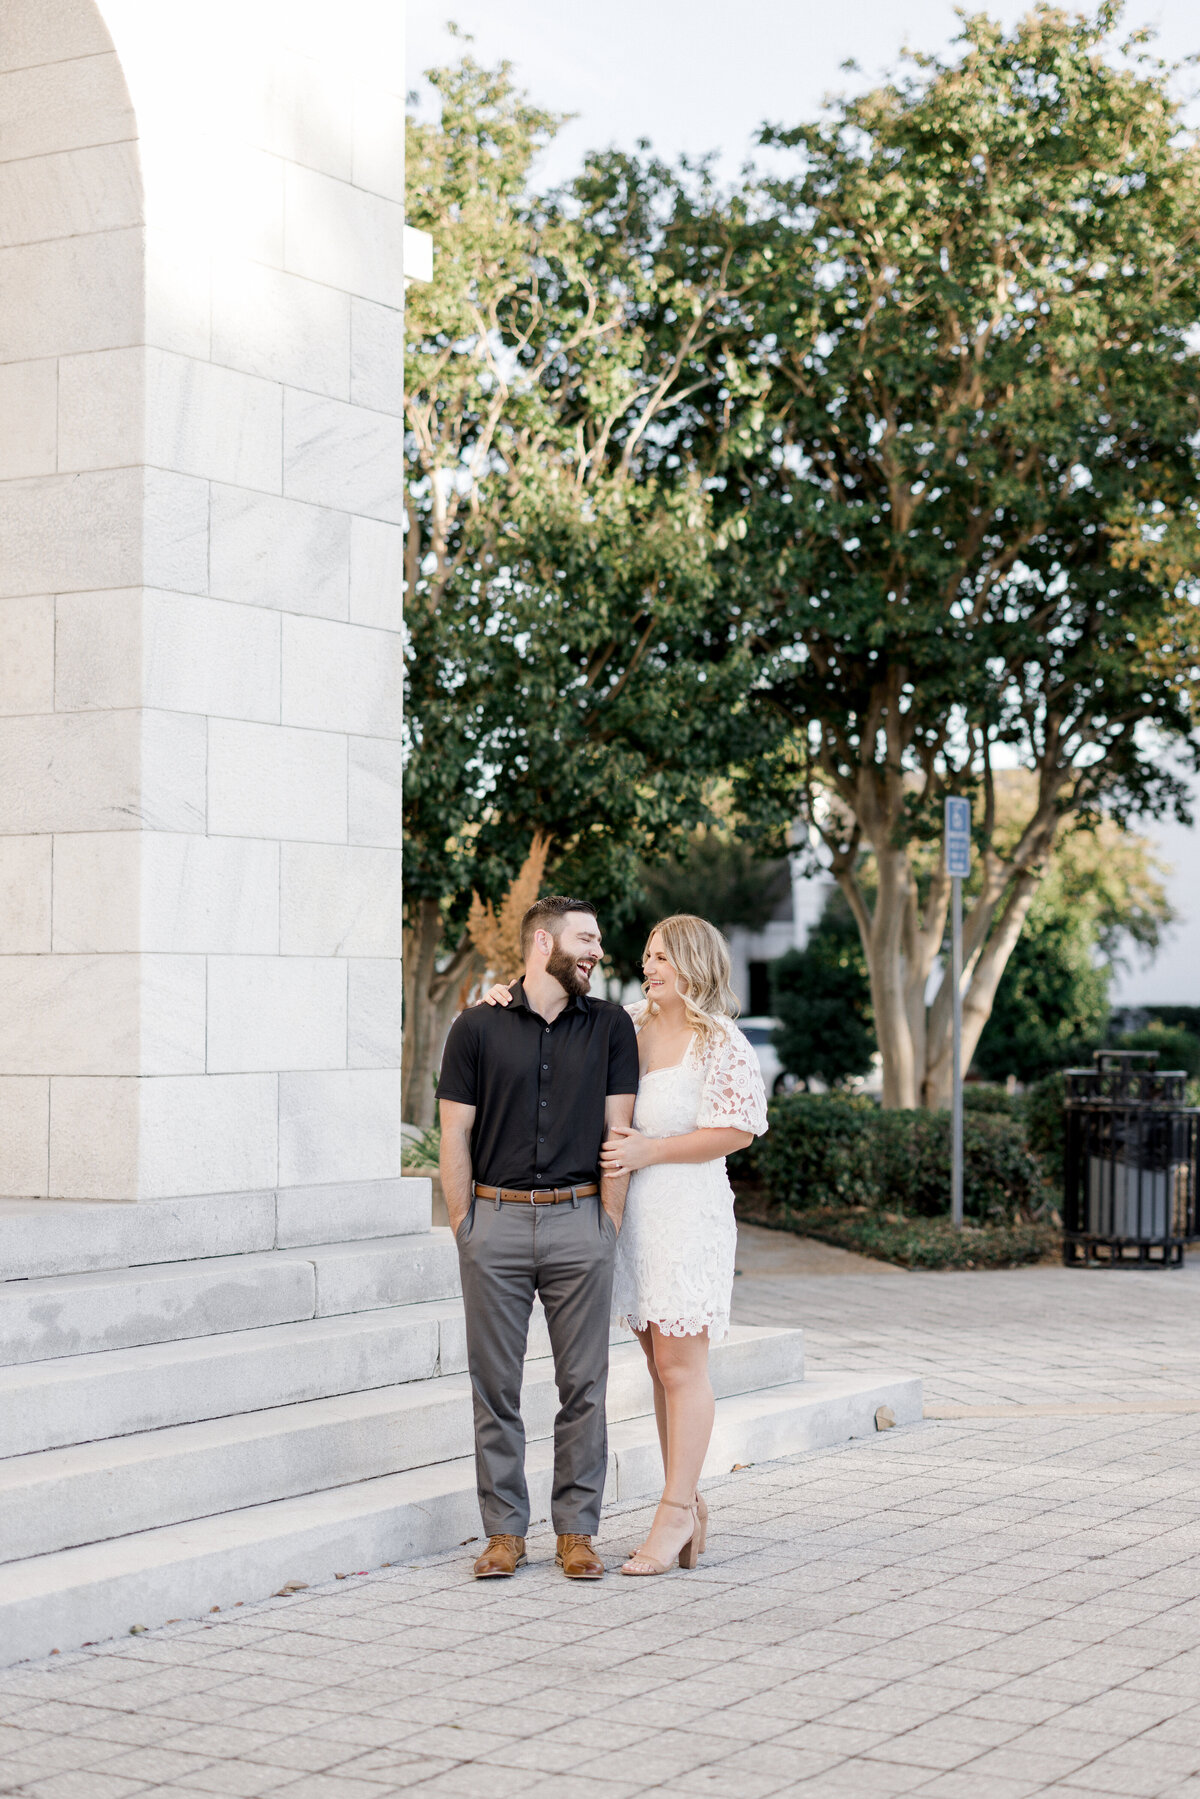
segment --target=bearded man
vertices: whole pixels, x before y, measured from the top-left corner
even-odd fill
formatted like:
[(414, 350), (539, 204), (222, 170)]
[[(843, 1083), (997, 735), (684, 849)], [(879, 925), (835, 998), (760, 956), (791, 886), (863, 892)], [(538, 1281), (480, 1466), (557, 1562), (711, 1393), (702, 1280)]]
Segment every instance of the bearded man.
[(541, 1297), (549, 1330), (560, 1406), (555, 1422), (552, 1518), (558, 1537), (557, 1562), (569, 1579), (600, 1579), (605, 1569), (594, 1549), (607, 1465), (605, 1408), (614, 1252), (629, 1176), (598, 1175), (600, 1148), (610, 1127), (631, 1125), (638, 1080), (638, 1049), (634, 1024), (621, 1006), (589, 996), (590, 976), (602, 953), (596, 910), (586, 901), (561, 896), (539, 899), (522, 918), (523, 975), (506, 1007), (479, 1006), (463, 1012), (449, 1031), (438, 1086), (441, 1127), (440, 1169), (447, 1208), (459, 1252), (473, 1398), (478, 1492), (487, 1547), (473, 1565), (478, 1578), (511, 1576), (523, 1561), (529, 1516), (520, 1397), (529, 1322), (535, 1293)]

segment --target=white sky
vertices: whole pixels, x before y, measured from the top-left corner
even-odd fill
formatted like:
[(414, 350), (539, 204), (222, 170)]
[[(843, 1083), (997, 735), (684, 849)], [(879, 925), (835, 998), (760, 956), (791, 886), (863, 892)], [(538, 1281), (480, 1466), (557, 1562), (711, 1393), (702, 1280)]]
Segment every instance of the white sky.
[[(813, 115), (826, 94), (865, 84), (894, 64), (902, 47), (943, 49), (956, 32), (955, 9), (949, 0), (738, 0), (611, 0), (600, 7), (555, 0), (408, 0), (408, 84), (417, 87), (422, 69), (454, 58), (462, 46), (444, 30), (450, 20), (473, 37), (472, 53), (486, 64), (508, 59), (533, 100), (551, 110), (577, 115), (546, 154), (540, 173), (550, 182), (571, 174), (586, 149), (647, 139), (666, 157), (717, 150), (722, 170), (732, 177), (753, 149), (755, 129), (765, 120), (785, 125)], [(1181, 920), (1153, 968), (1137, 967), (1113, 984), (1117, 1003), (1200, 1003), (1200, 829), (1149, 827), (1173, 869), (1172, 900)], [(1129, 0), (1124, 17), (1130, 26), (1155, 25), (1162, 56), (1173, 62), (1200, 52), (1200, 7), (1192, 0)], [(1010, 23), (1028, 9), (1026, 0), (972, 0), (972, 6)], [(1200, 70), (1183, 77), (1183, 92), (1200, 91)], [(863, 74), (845, 74), (839, 65), (853, 57)]]

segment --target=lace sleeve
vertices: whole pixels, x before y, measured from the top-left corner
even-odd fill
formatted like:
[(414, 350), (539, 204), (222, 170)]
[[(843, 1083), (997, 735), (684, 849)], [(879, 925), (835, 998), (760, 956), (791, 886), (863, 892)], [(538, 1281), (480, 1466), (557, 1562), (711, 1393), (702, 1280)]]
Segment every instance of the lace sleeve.
[(767, 1131), (766, 1096), (757, 1056), (746, 1037), (730, 1023), (726, 1025), (723, 1037), (711, 1039), (703, 1052), (704, 1082), (696, 1128), (733, 1128), (761, 1135)]

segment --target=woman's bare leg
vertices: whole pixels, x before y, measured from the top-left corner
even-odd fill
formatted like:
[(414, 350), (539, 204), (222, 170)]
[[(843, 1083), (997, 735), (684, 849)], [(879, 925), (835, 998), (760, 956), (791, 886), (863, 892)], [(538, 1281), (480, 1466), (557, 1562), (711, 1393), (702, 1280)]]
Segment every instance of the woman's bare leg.
[(668, 1460), (666, 1398), (664, 1389), (656, 1368), (651, 1327), (635, 1332), (646, 1358), (653, 1389), (654, 1409), (665, 1481)]
[(670, 1562), (691, 1535), (693, 1526), (680, 1507), (691, 1507), (712, 1433), (715, 1403), (708, 1372), (708, 1333), (681, 1337), (664, 1336), (653, 1323), (650, 1330), (655, 1372), (664, 1397), (666, 1420), (666, 1477), (662, 1502), (641, 1552), (661, 1562)]

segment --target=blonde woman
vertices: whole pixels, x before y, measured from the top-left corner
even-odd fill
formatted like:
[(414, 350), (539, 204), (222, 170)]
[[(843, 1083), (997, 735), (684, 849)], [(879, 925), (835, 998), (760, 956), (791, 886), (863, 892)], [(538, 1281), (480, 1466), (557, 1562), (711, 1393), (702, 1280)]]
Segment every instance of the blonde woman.
[(696, 1489), (713, 1428), (714, 1398), (708, 1375), (708, 1346), (728, 1331), (736, 1241), (733, 1201), (724, 1159), (766, 1130), (766, 1098), (755, 1052), (735, 1024), (728, 946), (709, 922), (686, 913), (662, 920), (651, 933), (643, 958), (645, 1002), (632, 1011), (639, 1042), (640, 1080), (632, 1127), (613, 1130), (601, 1153), (603, 1172), (631, 1174), (614, 1275), (614, 1309), (638, 1335), (649, 1366), (665, 1477), (664, 1491), (648, 1537), (620, 1570), (628, 1575), (662, 1574), (678, 1556), (680, 1567), (693, 1567), (706, 1539), (707, 1510)]
[[(665, 1478), (663, 1494), (647, 1539), (622, 1567), (622, 1574), (644, 1576), (665, 1573), (674, 1562), (691, 1569), (705, 1544), (707, 1511), (697, 1487), (713, 1428), (714, 1398), (708, 1375), (708, 1347), (728, 1332), (736, 1240), (733, 1199), (724, 1159), (767, 1130), (765, 1093), (755, 1052), (733, 1021), (738, 1007), (731, 990), (728, 946), (720, 933), (704, 919), (683, 913), (663, 920), (652, 931), (643, 956), (644, 1001), (632, 1009), (639, 1047), (639, 1087), (631, 1128), (614, 1128), (601, 1151), (602, 1173), (632, 1175), (616, 1251), (613, 1309), (637, 1334), (649, 1366)], [(510, 990), (498, 985), (487, 994), (487, 1003), (507, 1005)]]

